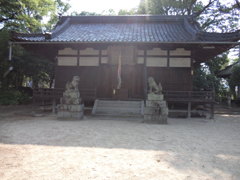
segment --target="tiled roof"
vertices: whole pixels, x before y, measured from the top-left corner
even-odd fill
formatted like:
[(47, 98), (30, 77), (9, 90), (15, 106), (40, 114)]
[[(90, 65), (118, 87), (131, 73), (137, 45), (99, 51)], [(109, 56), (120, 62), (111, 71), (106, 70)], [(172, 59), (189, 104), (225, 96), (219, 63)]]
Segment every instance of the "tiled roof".
[(66, 16), (61, 18), (55, 29), (49, 34), (16, 34), (14, 38), (17, 41), (49, 42), (88, 42), (92, 43), (107, 42), (119, 42), (148, 43), (160, 43), (177, 42), (222, 41), (227, 41), (231, 38), (236, 41), (236, 40), (240, 39), (240, 32), (233, 34), (229, 32), (227, 38), (223, 38), (222, 34), (218, 33), (205, 33), (201, 32), (196, 23), (191, 17), (187, 16)]

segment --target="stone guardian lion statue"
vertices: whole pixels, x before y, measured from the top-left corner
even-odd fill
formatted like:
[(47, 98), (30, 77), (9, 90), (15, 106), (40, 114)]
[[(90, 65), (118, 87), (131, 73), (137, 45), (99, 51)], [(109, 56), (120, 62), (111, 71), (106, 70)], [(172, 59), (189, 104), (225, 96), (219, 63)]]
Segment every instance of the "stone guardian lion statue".
[(64, 93), (63, 94), (63, 100), (62, 98), (63, 103), (68, 104), (80, 104), (81, 102), (80, 93), (78, 87), (80, 79), (80, 77), (78, 76), (73, 76), (73, 77), (72, 81), (67, 82), (66, 84), (66, 88)]
[(158, 84), (158, 86), (153, 77), (149, 77), (148, 80), (149, 89), (149, 93), (158, 94), (162, 94), (162, 87), (161, 83)]

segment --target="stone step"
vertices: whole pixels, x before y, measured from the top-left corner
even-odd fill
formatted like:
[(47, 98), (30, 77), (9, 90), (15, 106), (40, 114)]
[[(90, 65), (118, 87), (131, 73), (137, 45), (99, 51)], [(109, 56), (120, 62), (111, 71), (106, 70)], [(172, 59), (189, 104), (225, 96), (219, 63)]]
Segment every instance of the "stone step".
[(113, 116), (136, 116), (140, 117), (143, 116), (143, 101), (123, 101), (115, 100), (117, 101), (111, 100), (96, 100), (93, 107), (92, 114), (97, 115), (103, 115), (108, 116), (106, 115)]
[(137, 105), (131, 104), (119, 104), (115, 103), (107, 104), (98, 103), (99, 106), (109, 107), (113, 107), (114, 109), (114, 107), (119, 108), (117, 107), (130, 108), (141, 108), (142, 106), (142, 104), (135, 104)]
[(134, 105), (139, 105), (139, 107), (142, 103), (142, 101), (120, 101), (116, 100), (118, 101), (108, 100), (110, 101), (102, 100), (98, 100), (98, 104), (101, 105), (120, 105), (118, 106), (123, 105), (129, 105), (129, 106), (131, 105), (136, 106)]
[(107, 112), (109, 113), (100, 112), (96, 114), (93, 115), (96, 116), (103, 116), (115, 118), (129, 118), (127, 117), (132, 118), (143, 118), (143, 115), (141, 114), (129, 114), (125, 113), (127, 114), (121, 114), (111, 113)]
[(126, 113), (135, 114), (141, 113), (141, 109), (139, 108), (110, 108), (102, 107), (98, 107), (96, 111), (96, 113), (103, 112), (107, 112), (105, 113), (110, 112), (108, 113), (112, 112), (110, 113), (122, 114)]

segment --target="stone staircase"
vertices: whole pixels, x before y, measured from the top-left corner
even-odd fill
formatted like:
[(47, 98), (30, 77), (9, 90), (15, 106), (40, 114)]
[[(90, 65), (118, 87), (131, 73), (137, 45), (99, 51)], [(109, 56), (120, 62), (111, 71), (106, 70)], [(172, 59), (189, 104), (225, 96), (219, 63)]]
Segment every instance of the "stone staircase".
[(92, 115), (114, 116), (121, 117), (143, 117), (144, 113), (144, 101), (139, 100), (131, 101), (113, 100), (101, 100), (97, 99), (96, 101), (95, 99), (94, 106), (92, 111)]

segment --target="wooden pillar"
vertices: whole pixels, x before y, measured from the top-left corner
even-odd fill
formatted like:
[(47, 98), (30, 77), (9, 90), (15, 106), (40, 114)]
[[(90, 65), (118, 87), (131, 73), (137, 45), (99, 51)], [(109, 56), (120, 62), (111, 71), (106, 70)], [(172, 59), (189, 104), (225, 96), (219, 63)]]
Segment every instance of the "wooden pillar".
[(191, 103), (192, 102), (188, 101), (188, 113), (187, 117), (190, 118), (191, 118)]
[(211, 102), (210, 107), (211, 105), (210, 110), (210, 119), (214, 119), (214, 102)]
[(77, 52), (77, 66), (79, 69), (80, 61), (79, 63), (80, 59), (80, 49), (78, 47)]
[(148, 88), (147, 79), (147, 75), (148, 77), (147, 72), (147, 63), (146, 62), (147, 50), (144, 50), (144, 68), (143, 66), (144, 70), (144, 77), (143, 75), (144, 81), (143, 80), (144, 84), (144, 98), (146, 101), (147, 97), (147, 86)]
[(102, 50), (99, 50), (99, 61), (98, 65), (99, 63), (97, 74), (97, 83), (95, 89), (96, 94), (96, 98), (100, 97), (99, 96), (99, 93), (102, 93), (98, 91), (100, 90), (100, 85), (101, 87), (100, 83), (102, 80), (102, 66), (101, 62), (102, 56)]
[(212, 94), (211, 101), (212, 99), (210, 106), (210, 119), (214, 119), (214, 109), (215, 97), (215, 93), (213, 90), (211, 94)]
[(52, 113), (55, 114), (56, 114), (56, 101), (55, 97), (52, 101)]
[(187, 117), (190, 118), (191, 118), (191, 92), (188, 92), (188, 112), (187, 110), (188, 114)]

